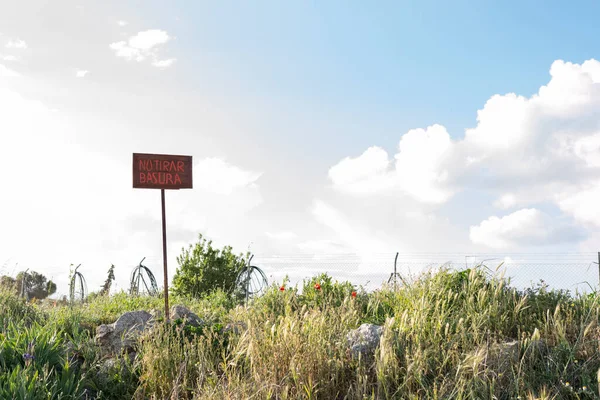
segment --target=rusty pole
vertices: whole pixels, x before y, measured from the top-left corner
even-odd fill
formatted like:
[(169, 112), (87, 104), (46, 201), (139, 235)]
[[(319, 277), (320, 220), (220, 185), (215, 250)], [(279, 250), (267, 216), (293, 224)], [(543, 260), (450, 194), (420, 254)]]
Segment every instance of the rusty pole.
[(164, 277), (164, 290), (165, 312), (165, 321), (169, 323), (169, 313), (168, 290), (168, 280), (167, 257), (167, 250), (166, 227), (166, 223), (165, 200), (165, 189), (161, 189), (162, 216), (162, 229), (163, 251)]

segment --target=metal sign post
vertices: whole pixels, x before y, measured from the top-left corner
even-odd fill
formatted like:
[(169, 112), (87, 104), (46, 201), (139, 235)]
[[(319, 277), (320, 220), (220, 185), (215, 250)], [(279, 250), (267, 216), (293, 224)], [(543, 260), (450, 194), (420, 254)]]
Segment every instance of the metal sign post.
[(177, 190), (180, 189), (192, 188), (192, 156), (133, 153), (133, 188), (160, 189), (161, 193), (162, 233), (164, 280), (165, 320), (169, 322), (168, 279), (167, 254), (166, 221), (165, 189)]
[(167, 259), (167, 255), (166, 222), (165, 199), (165, 189), (161, 189), (161, 198), (162, 220), (162, 236), (163, 258), (164, 280), (164, 291), (165, 313), (165, 319), (168, 323), (169, 319), (169, 312), (168, 289), (168, 274)]

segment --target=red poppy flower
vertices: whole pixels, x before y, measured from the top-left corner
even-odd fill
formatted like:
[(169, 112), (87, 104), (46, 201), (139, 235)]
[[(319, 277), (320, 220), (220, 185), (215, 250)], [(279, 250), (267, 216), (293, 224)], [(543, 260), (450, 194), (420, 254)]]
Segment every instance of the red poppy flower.
[(285, 289), (286, 288), (282, 285), (279, 289), (280, 291), (284, 291)]
[(320, 290), (321, 289), (321, 285), (318, 283), (317, 282), (314, 286), (314, 287), (316, 290)]
[(356, 290), (355, 292), (354, 290), (351, 294), (352, 297), (355, 298), (356, 298), (357, 294)]

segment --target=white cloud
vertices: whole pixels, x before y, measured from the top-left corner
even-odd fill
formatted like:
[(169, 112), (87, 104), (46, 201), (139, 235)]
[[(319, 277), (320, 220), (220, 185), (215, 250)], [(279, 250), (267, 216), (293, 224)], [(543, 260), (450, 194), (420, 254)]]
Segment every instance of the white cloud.
[(142, 31), (131, 37), (126, 41), (121, 41), (110, 44), (109, 47), (114, 51), (116, 56), (130, 61), (134, 60), (140, 62), (148, 59), (152, 60), (152, 65), (163, 68), (171, 65), (176, 59), (158, 60), (158, 51), (160, 47), (168, 42), (171, 38), (166, 31), (155, 29)]
[(260, 173), (244, 170), (221, 159), (217, 158), (206, 158), (195, 163), (193, 171), (195, 184), (195, 188), (217, 194), (226, 195), (231, 194), (234, 190), (247, 187), (256, 187), (256, 182), (261, 175)]
[(579, 158), (585, 162), (586, 166), (591, 167), (600, 167), (600, 132), (587, 136), (583, 137), (574, 141), (573, 144), (573, 151), (575, 156)]
[(89, 72), (88, 70), (78, 70), (80, 69), (76, 70), (76, 77), (81, 78), (85, 77)]
[(124, 41), (114, 43), (110, 44), (110, 48), (115, 51), (117, 57), (121, 57), (130, 60), (135, 60), (139, 62), (145, 60), (146, 56), (141, 50), (131, 47)]
[(128, 26), (128, 22), (123, 20), (119, 20), (118, 22), (117, 20), (117, 24), (122, 27), (126, 26), (127, 24)]
[[(528, 121), (529, 114), (527, 98), (511, 93), (503, 96), (499, 95), (495, 95), (487, 101), (483, 109), (477, 112), (477, 118), (478, 124), (476, 128), (466, 130), (465, 137), (465, 141), (469, 142), (480, 150), (485, 151), (492, 151), (496, 152), (519, 145), (527, 138), (529, 132)], [(506, 118), (508, 113), (511, 118)]]
[[(526, 97), (513, 93), (493, 95), (477, 113), (477, 123), (475, 127), (467, 129), (463, 138), (453, 140), (441, 125), (412, 130), (401, 136), (394, 167), (390, 166), (387, 153), (379, 147), (370, 147), (361, 157), (344, 159), (330, 169), (329, 176), (336, 190), (348, 196), (360, 194), (363, 199), (386, 194), (389, 202), (400, 202), (408, 194), (423, 205), (429, 204), (440, 210), (455, 193), (468, 190), (483, 193), (496, 199), (492, 202), (495, 207), (506, 210), (517, 206), (532, 209), (542, 204), (557, 206), (563, 213), (560, 220), (571, 218), (587, 229), (600, 228), (600, 214), (594, 205), (600, 204), (600, 183), (597, 178), (600, 173), (600, 73), (600, 61), (590, 60), (577, 64), (557, 60), (550, 67), (550, 80), (534, 96)], [(527, 215), (529, 220), (518, 221), (523, 224), (551, 220), (521, 212), (502, 222), (491, 220), (483, 226), (503, 226)], [(476, 243), (488, 242), (500, 245), (507, 244), (506, 238), (492, 234), (490, 240), (485, 240), (484, 229), (475, 229)], [(482, 207), (475, 199), (467, 207)], [(558, 229), (569, 239), (573, 237), (568, 231)]]
[(387, 152), (379, 147), (371, 147), (358, 157), (354, 158), (347, 157), (334, 166), (329, 169), (329, 177), (335, 187), (343, 191), (347, 191), (353, 193), (372, 193), (389, 187), (391, 183), (388, 170), (390, 163)]
[(129, 46), (136, 49), (149, 51), (156, 46), (169, 42), (170, 38), (166, 31), (153, 29), (154, 30), (149, 30), (140, 32), (136, 35), (129, 38)]
[(600, 181), (590, 182), (588, 187), (580, 187), (574, 190), (568, 190), (564, 193), (558, 196), (558, 204), (560, 209), (572, 216), (579, 222), (586, 225), (591, 225), (596, 228), (600, 226)]
[(445, 201), (452, 195), (452, 191), (446, 186), (448, 172), (442, 168), (442, 163), (449, 152), (451, 144), (450, 136), (442, 126), (434, 125), (424, 129), (415, 129), (402, 136), (398, 148), (398, 152), (395, 156), (395, 165), (390, 161), (386, 151), (378, 147), (372, 147), (368, 149), (360, 156), (356, 158), (347, 157), (329, 169), (329, 177), (335, 188), (341, 191), (356, 194), (371, 194), (382, 191), (386, 192), (399, 190), (425, 203), (441, 203)]
[(6, 55), (1, 58), (5, 61), (18, 61), (19, 59), (19, 58), (13, 55)]
[(448, 179), (448, 171), (441, 166), (450, 151), (451, 143), (450, 137), (445, 128), (439, 125), (433, 125), (426, 129), (418, 129), (412, 130), (402, 136), (399, 145), (399, 152), (395, 155), (396, 161), (396, 173), (399, 185), (402, 189), (418, 200), (427, 203), (443, 203), (451, 197), (452, 191), (445, 186)]
[(511, 193), (505, 193), (507, 194), (503, 194), (500, 198), (495, 201), (493, 205), (497, 208), (504, 209), (508, 209), (514, 207), (517, 203), (517, 199), (515, 195)]
[(176, 60), (177, 59), (172, 58), (171, 59), (159, 60), (152, 62), (152, 65), (159, 68), (166, 68), (172, 65)]
[(492, 216), (482, 222), (476, 226), (471, 226), (470, 231), (470, 238), (473, 243), (478, 244), (497, 249), (544, 244), (548, 245), (576, 239), (580, 238), (577, 231), (544, 213), (534, 208), (522, 209), (503, 217)]
[(22, 40), (18, 39), (12, 39), (8, 41), (5, 46), (6, 48), (19, 49), (27, 49), (28, 47), (26, 42)]

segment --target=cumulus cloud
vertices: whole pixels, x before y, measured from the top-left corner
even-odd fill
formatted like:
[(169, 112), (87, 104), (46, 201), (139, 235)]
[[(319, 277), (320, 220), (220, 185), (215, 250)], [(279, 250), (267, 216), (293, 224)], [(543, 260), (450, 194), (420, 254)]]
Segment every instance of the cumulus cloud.
[(128, 26), (128, 22), (123, 20), (119, 20), (118, 22), (117, 20), (117, 24), (122, 27), (126, 26), (127, 24)]
[(27, 49), (28, 47), (27, 43), (25, 41), (18, 39), (10, 39), (5, 45), (6, 48), (17, 49)]
[(600, 227), (600, 181), (590, 183), (589, 187), (583, 187), (578, 190), (569, 190), (559, 196), (558, 202), (559, 208), (568, 214), (573, 216), (575, 220), (583, 224), (595, 227)]
[(448, 171), (444, 169), (443, 164), (444, 159), (450, 151), (451, 143), (450, 137), (445, 128), (439, 125), (433, 125), (426, 129), (418, 129), (412, 130), (402, 136), (399, 145), (399, 150), (395, 157), (396, 161), (395, 170), (399, 186), (405, 191), (416, 199), (426, 203), (443, 203), (452, 195), (452, 191), (446, 186), (448, 179)]
[(12, 55), (5, 55), (1, 58), (5, 61), (17, 61), (20, 59), (16, 56)]
[[(527, 97), (513, 93), (493, 95), (477, 113), (476, 126), (465, 130), (464, 138), (452, 139), (443, 126), (434, 125), (424, 129), (414, 129), (401, 136), (393, 166), (384, 148), (372, 147), (359, 157), (343, 159), (329, 170), (329, 178), (337, 191), (351, 196), (387, 193), (397, 201), (407, 195), (421, 203), (442, 207), (456, 194), (467, 190), (481, 192), (493, 197), (492, 205), (501, 209), (520, 207), (530, 210), (543, 203), (558, 207), (565, 217), (591, 229), (600, 226), (600, 214), (594, 205), (600, 203), (600, 183), (597, 179), (600, 169), (600, 62), (592, 59), (579, 64), (556, 60), (550, 68), (550, 80), (534, 95)], [(475, 230), (471, 236), (475, 243), (491, 243), (497, 246), (508, 244), (507, 239), (497, 234), (486, 236), (484, 227), (501, 226), (506, 229), (508, 223), (531, 224), (549, 220), (532, 211), (513, 214), (507, 219), (491, 219)], [(527, 230), (532, 235), (530, 243), (540, 243), (534, 231)]]
[(89, 72), (88, 70), (76, 70), (76, 77), (80, 78), (84, 78)]
[(548, 215), (534, 208), (522, 209), (503, 217), (492, 216), (479, 224), (470, 228), (470, 238), (473, 243), (499, 249), (532, 245), (546, 244), (546, 245), (559, 243), (580, 238), (577, 230), (556, 220), (554, 220)]
[(158, 56), (159, 50), (162, 46), (172, 39), (165, 30), (152, 29), (150, 30), (142, 31), (131, 37), (126, 41), (114, 42), (108, 46), (114, 51), (116, 56), (130, 61), (134, 60), (140, 62), (150, 59), (153, 66), (164, 68), (172, 65), (175, 59), (159, 60)]
[(390, 159), (386, 151), (376, 146), (369, 148), (361, 156), (354, 158), (347, 157), (329, 169), (329, 177), (335, 188), (341, 191), (356, 194), (369, 194), (399, 190), (412, 197), (426, 203), (440, 203), (445, 201), (451, 196), (452, 192), (446, 185), (448, 172), (442, 168), (442, 161), (451, 144), (450, 137), (445, 128), (439, 125), (435, 125), (424, 129), (415, 129), (402, 136), (398, 148), (398, 153), (394, 156), (395, 163)]
[(378, 147), (371, 147), (358, 157), (354, 158), (348, 157), (344, 159), (334, 166), (329, 169), (329, 177), (335, 187), (343, 191), (359, 194), (370, 194), (377, 191), (387, 189), (393, 183), (390, 178), (389, 171), (390, 160), (386, 151)]

